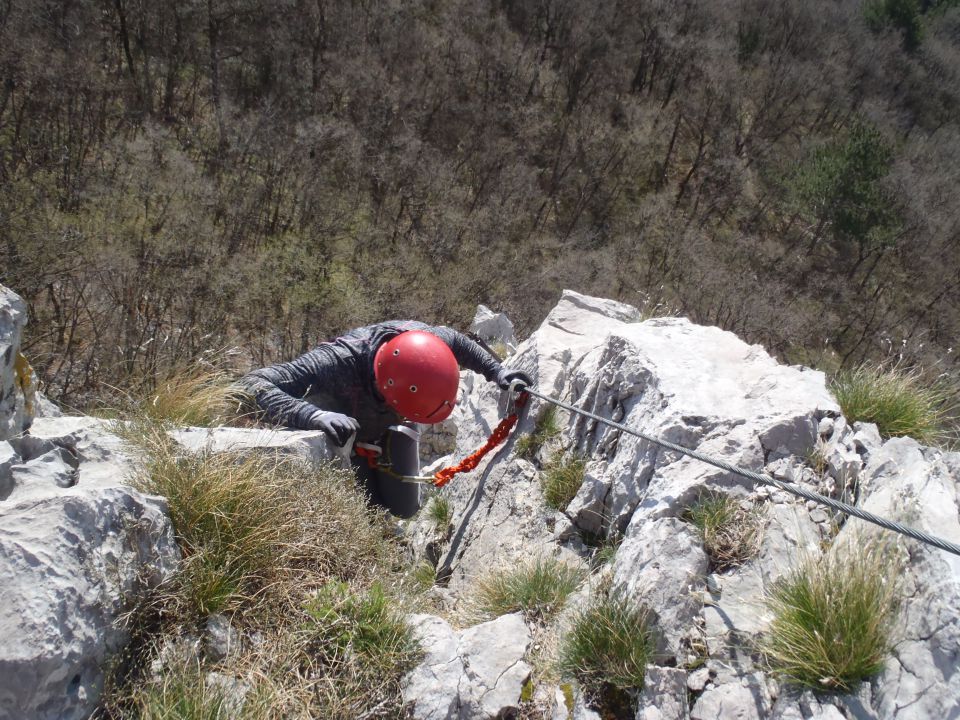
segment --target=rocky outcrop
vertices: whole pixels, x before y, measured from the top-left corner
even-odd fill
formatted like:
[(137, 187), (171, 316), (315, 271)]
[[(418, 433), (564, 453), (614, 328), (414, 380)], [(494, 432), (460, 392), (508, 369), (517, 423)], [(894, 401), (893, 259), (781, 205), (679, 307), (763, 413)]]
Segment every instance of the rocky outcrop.
[[(873, 683), (872, 704), (878, 717), (891, 719), (960, 717), (960, 558), (920, 543), (901, 541), (910, 554), (902, 578), (906, 599), (902, 612), (903, 623), (892, 658), (882, 675)], [(866, 510), (907, 523), (917, 529), (938, 535), (955, 543), (960, 542), (960, 454), (923, 447), (909, 437), (890, 440), (872, 452), (861, 474), (861, 505)], [(839, 533), (838, 542), (853, 538), (863, 529), (851, 522)]]
[[(470, 604), (477, 576), (538, 557), (558, 556), (585, 567), (598, 542), (620, 541), (611, 565), (591, 576), (571, 598), (552, 631), (562, 635), (572, 616), (601, 591), (627, 598), (648, 611), (657, 645), (634, 715), (645, 720), (733, 717), (763, 719), (960, 717), (960, 559), (904, 539), (909, 561), (900, 577), (906, 592), (896, 649), (881, 675), (849, 696), (821, 696), (792, 689), (769, 676), (755, 649), (768, 621), (761, 607), (765, 589), (792, 568), (799, 554), (852, 538), (860, 526), (811, 503), (676, 454), (578, 415), (559, 414), (562, 433), (543, 449), (520, 458), (514, 451), (518, 436), (533, 430), (546, 405), (532, 401), (510, 441), (442, 490), (455, 513), (449, 527), (436, 528), (429, 517), (411, 522), (405, 534), (414, 554), (437, 565), (436, 604), (453, 617)], [(730, 333), (677, 319), (642, 320), (636, 308), (567, 291), (536, 332), (519, 346), (506, 364), (530, 373), (540, 390), (585, 410), (753, 470), (759, 470), (960, 542), (960, 454), (925, 448), (910, 440), (882, 441), (874, 426), (846, 423), (818, 371), (781, 365), (761, 348), (745, 344)], [(4, 296), (0, 312), (0, 433), (0, 572), (4, 579), (0, 624), (0, 718), (87, 717), (100, 691), (104, 666), (127, 639), (115, 618), (139, 592), (173, 573), (178, 556), (162, 499), (144, 496), (124, 484), (135, 465), (106, 423), (90, 418), (54, 418), (55, 407), (33, 418), (37, 404), (14, 361), (23, 319), (22, 303)], [(516, 717), (523, 700), (536, 702), (546, 718), (600, 718), (577, 688), (540, 682), (531, 648), (542, 650), (545, 628), (514, 614), (462, 629), (433, 614), (410, 617), (425, 658), (404, 680), (404, 701), (412, 718), (457, 720)], [(739, 566), (720, 570), (712, 564), (684, 511), (707, 490), (728, 495), (764, 521), (758, 554)], [(435, 465), (458, 459), (481, 446), (506, 409), (496, 386), (469, 372), (463, 373), (458, 406), (445, 426), (434, 428), (424, 444)], [(222, 428), (176, 430), (172, 436), (187, 450), (286, 453), (317, 462), (338, 457), (321, 433)], [(561, 512), (547, 507), (541, 487), (545, 465), (559, 449), (585, 458), (585, 474), (569, 505)], [(210, 642), (230, 653), (229, 627), (212, 620)]]
[[(649, 686), (638, 702), (637, 717), (713, 718), (908, 717), (958, 716), (958, 598), (957, 558), (912, 543), (902, 641), (883, 675), (854, 696), (826, 698), (792, 692), (767, 675), (755, 647), (768, 622), (762, 607), (765, 589), (793, 567), (801, 551), (812, 552), (856, 525), (817, 505), (678, 455), (585, 418), (559, 413), (563, 432), (556, 444), (587, 459), (584, 481), (564, 513), (546, 507), (540, 487), (545, 450), (531, 461), (514, 456), (512, 439), (468, 476), (458, 477), (443, 491), (456, 512), (448, 539), (431, 545), (449, 607), (468, 602), (476, 575), (498, 567), (511, 567), (534, 554), (589, 555), (586, 539), (623, 536), (612, 566), (610, 591), (630, 598), (651, 612), (660, 663), (702, 666), (692, 673), (651, 665)], [(882, 442), (874, 426), (845, 422), (819, 371), (781, 365), (761, 348), (745, 344), (730, 333), (674, 318), (642, 321), (633, 307), (567, 292), (538, 329), (507, 362), (533, 376), (539, 390), (599, 415), (755, 471), (766, 472), (820, 493), (860, 503), (878, 513), (906, 519), (954, 541), (958, 540), (957, 457), (901, 441)], [(715, 573), (684, 511), (706, 490), (727, 494), (763, 518), (765, 527), (757, 556), (738, 567)], [(467, 374), (454, 418), (457, 426), (454, 459), (480, 446), (503, 412), (503, 397), (489, 384)], [(571, 711), (562, 703), (548, 702), (554, 717), (591, 717), (578, 695)], [(531, 432), (545, 407), (535, 400), (513, 436)], [(551, 698), (560, 690), (539, 688), (536, 695)]]
[(20, 352), (20, 344), (21, 332), (27, 320), (26, 306), (17, 294), (0, 284), (0, 441), (19, 434), (29, 427), (34, 415), (34, 400), (36, 388), (36, 382), (33, 372), (25, 358)]
[[(0, 719), (65, 719), (89, 717), (97, 703), (107, 667), (128, 639), (117, 619), (145, 588), (162, 582), (173, 571), (179, 556), (163, 499), (143, 495), (126, 484), (135, 465), (105, 421), (89, 418), (34, 418), (33, 377), (26, 362), (18, 352), (25, 312), (20, 299), (0, 287), (0, 445), (0, 597)], [(46, 415), (57, 414), (49, 406)]]
[(521, 691), (532, 670), (523, 659), (531, 642), (531, 635), (520, 614), (510, 614), (457, 632), (443, 619), (429, 615), (413, 615), (410, 621), (416, 637), (426, 652), (423, 662), (405, 678), (403, 694), (410, 716), (418, 720), (465, 720), (501, 717), (518, 707)]
[(505, 314), (494, 312), (482, 304), (477, 307), (475, 316), (470, 326), (469, 331), (488, 343), (498, 343), (504, 346), (507, 350), (512, 351), (516, 349), (516, 341), (513, 324)]
[(28, 434), (0, 444), (0, 454), (7, 455), (8, 491), (0, 502), (0, 576), (4, 577), (0, 621), (0, 718), (88, 718), (97, 702), (109, 662), (124, 646), (128, 637), (117, 619), (147, 587), (158, 585), (174, 571), (179, 555), (163, 499), (142, 495), (127, 485), (133, 461), (123, 453), (120, 440), (108, 431), (103, 421), (87, 418), (37, 419)]

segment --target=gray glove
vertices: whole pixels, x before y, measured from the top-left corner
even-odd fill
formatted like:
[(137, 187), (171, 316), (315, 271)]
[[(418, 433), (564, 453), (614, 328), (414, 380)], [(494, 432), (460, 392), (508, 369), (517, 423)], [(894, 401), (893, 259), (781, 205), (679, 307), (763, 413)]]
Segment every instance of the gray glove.
[(508, 370), (507, 368), (501, 367), (498, 371), (495, 381), (502, 390), (508, 390), (513, 380), (519, 380), (524, 384), (524, 388), (534, 385), (529, 376), (525, 372), (517, 370)]
[(353, 433), (357, 432), (360, 426), (356, 419), (344, 414), (327, 411), (319, 411), (311, 417), (311, 424), (313, 428), (321, 430), (339, 447), (343, 447)]

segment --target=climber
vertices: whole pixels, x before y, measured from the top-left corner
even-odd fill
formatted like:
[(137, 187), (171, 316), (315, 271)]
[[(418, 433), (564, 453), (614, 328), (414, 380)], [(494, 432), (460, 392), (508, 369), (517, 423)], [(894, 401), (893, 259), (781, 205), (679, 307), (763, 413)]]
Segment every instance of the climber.
[[(418, 511), (421, 501), (419, 484), (402, 481), (399, 476), (419, 476), (417, 424), (439, 423), (451, 414), (457, 398), (460, 365), (476, 372), (506, 391), (514, 379), (532, 385), (526, 373), (505, 369), (495, 357), (469, 338), (447, 327), (432, 327), (416, 321), (390, 321), (355, 329), (330, 342), (325, 342), (291, 362), (281, 363), (250, 372), (241, 379), (241, 386), (255, 398), (258, 407), (271, 422), (294, 428), (323, 430), (339, 448), (355, 437), (351, 462), (372, 503), (406, 519)], [(374, 468), (365, 456), (380, 456)]]

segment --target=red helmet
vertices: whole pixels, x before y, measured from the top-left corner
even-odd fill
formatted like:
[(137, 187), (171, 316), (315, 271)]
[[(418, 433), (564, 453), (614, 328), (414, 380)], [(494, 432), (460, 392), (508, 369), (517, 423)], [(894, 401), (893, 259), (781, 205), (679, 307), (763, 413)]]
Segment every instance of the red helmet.
[(374, 370), (377, 387), (387, 402), (397, 413), (412, 421), (430, 424), (440, 422), (449, 416), (456, 402), (459, 380), (459, 367), (456, 359), (449, 347), (437, 336), (421, 330), (410, 330), (402, 333), (380, 346), (375, 355)]

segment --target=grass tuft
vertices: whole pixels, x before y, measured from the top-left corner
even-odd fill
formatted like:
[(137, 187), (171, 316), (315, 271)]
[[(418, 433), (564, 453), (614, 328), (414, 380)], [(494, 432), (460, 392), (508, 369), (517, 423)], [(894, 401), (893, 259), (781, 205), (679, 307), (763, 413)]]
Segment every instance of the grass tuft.
[(548, 506), (560, 511), (564, 511), (577, 493), (583, 482), (586, 464), (586, 459), (574, 453), (558, 452), (544, 468), (541, 474), (541, 485), (545, 501)]
[(392, 551), (359, 492), (350, 473), (327, 466), (320, 467), (274, 455), (183, 452), (160, 428), (150, 424), (130, 426), (147, 457), (143, 474), (134, 481), (141, 490), (164, 496), (183, 556), (182, 568), (168, 599), (187, 617), (200, 617), (219, 612), (284, 601), (284, 595), (291, 591), (296, 599), (299, 585), (321, 583), (332, 577), (347, 578), (371, 574), (383, 567)]
[(899, 560), (894, 548), (877, 540), (869, 540), (864, 543), (836, 546), (822, 557), (806, 557), (790, 574), (774, 585), (765, 602), (774, 616), (761, 647), (771, 669), (798, 685), (826, 691), (850, 691), (856, 683), (874, 676), (881, 671), (893, 647), (893, 636), (902, 594), (899, 578)]
[(559, 437), (561, 430), (558, 419), (556, 406), (547, 405), (535, 423), (534, 431), (521, 436), (515, 441), (514, 450), (516, 456), (532, 460), (547, 443)]
[(262, 698), (248, 697), (255, 694), (248, 691), (246, 696), (233, 696), (224, 687), (208, 681), (207, 671), (197, 662), (181, 662), (145, 683), (133, 697), (131, 714), (139, 720), (266, 720), (269, 716), (268, 703), (264, 703)]
[(560, 651), (559, 668), (562, 676), (577, 679), (588, 694), (597, 697), (617, 697), (625, 692), (642, 689), (647, 664), (651, 661), (654, 651), (654, 644), (648, 625), (647, 612), (624, 599), (608, 597), (595, 602), (576, 616), (571, 630), (564, 638)]
[(735, 497), (721, 493), (705, 492), (683, 513), (682, 518), (695, 526), (715, 570), (722, 571), (736, 567), (757, 554), (762, 537), (763, 515), (759, 508), (744, 509)]
[(929, 444), (944, 442), (950, 435), (948, 426), (953, 407), (953, 391), (943, 382), (926, 383), (919, 369), (862, 365), (851, 370), (838, 373), (831, 382), (831, 388), (848, 422), (860, 421), (875, 423), (883, 437), (910, 436), (922, 443)]
[(441, 494), (436, 494), (431, 499), (428, 508), (428, 516), (434, 523), (436, 530), (442, 533), (446, 532), (452, 520), (452, 509), (449, 501), (447, 497)]
[(363, 593), (357, 592), (344, 582), (330, 581), (305, 605), (309, 619), (302, 631), (308, 639), (308, 654), (314, 662), (328, 668), (337, 666), (350, 659), (359, 659), (365, 668), (374, 675), (382, 673), (393, 673), (411, 668), (419, 654), (419, 649), (395, 599), (388, 596), (381, 584), (375, 582)]
[(553, 616), (563, 605), (567, 597), (576, 589), (584, 575), (581, 569), (553, 558), (538, 558), (523, 565), (488, 574), (478, 582), (475, 604), (482, 617), (494, 617), (513, 612), (522, 611), (528, 620), (546, 620)]

